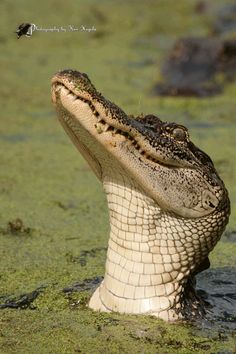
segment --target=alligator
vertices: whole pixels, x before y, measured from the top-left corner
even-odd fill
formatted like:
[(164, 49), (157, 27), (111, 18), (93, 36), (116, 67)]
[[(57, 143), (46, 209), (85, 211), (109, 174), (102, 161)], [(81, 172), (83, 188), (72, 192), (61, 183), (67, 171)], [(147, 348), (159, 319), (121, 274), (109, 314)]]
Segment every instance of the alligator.
[(204, 306), (196, 293), (194, 281), (196, 274), (209, 267), (208, 254), (215, 246), (226, 226), (230, 212), (230, 204), (228, 194), (223, 182), (218, 175), (210, 158), (207, 154), (194, 145), (185, 126), (171, 122), (164, 122), (155, 115), (141, 115), (136, 118), (128, 115), (116, 105), (105, 98), (95, 88), (86, 74), (71, 70), (64, 70), (54, 75), (52, 82), (52, 101), (55, 106), (59, 120), (68, 135), (103, 185), (107, 198), (110, 221), (110, 231), (104, 279), (89, 301), (88, 307), (97, 311), (152, 315), (167, 321), (174, 321), (186, 318), (191, 314), (202, 314)]

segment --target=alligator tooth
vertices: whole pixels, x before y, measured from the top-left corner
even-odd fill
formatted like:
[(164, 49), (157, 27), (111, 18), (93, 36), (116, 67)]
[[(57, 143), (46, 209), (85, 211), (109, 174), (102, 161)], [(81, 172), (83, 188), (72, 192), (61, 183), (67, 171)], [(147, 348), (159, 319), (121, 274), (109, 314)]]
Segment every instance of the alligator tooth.
[(116, 133), (117, 133), (118, 129), (117, 131), (117, 128), (113, 128), (113, 132)]
[(102, 124), (95, 124), (95, 128), (96, 128), (98, 134), (102, 134), (103, 132), (103, 126), (100, 125)]
[(97, 121), (100, 122), (101, 122), (102, 118), (99, 116), (98, 115)]
[(54, 84), (54, 87), (53, 85), (55, 92), (59, 92), (63, 87), (64, 86), (59, 84), (57, 85)]
[(69, 91), (69, 93), (67, 95), (72, 99), (74, 99), (74, 94), (73, 93)]
[(109, 124), (105, 123), (104, 130), (105, 133), (109, 128), (110, 127)]

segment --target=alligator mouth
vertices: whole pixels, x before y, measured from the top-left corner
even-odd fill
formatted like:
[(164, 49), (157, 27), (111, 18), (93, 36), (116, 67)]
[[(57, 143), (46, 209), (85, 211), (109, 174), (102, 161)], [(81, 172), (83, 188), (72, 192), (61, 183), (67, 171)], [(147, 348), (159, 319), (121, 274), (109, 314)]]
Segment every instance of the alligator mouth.
[[(198, 160), (192, 151), (178, 149), (178, 145), (172, 136), (162, 140), (162, 132), (155, 135), (155, 131), (150, 128), (139, 118), (132, 118), (128, 116), (117, 106), (104, 98), (92, 85), (90, 81), (86, 81), (86, 76), (80, 77), (80, 73), (69, 76), (63, 72), (56, 75), (52, 80), (52, 100), (57, 109), (59, 120), (78, 149), (87, 161), (96, 175), (102, 182), (107, 175), (115, 178), (118, 170), (128, 177), (135, 181), (138, 189), (140, 187), (144, 194), (152, 199), (164, 210), (172, 212), (181, 217), (196, 218), (212, 213), (213, 206), (217, 207), (219, 200), (218, 196), (214, 197), (215, 190), (220, 188), (216, 174), (215, 180), (209, 177), (209, 169), (201, 168), (204, 161)], [(148, 143), (154, 138), (153, 144)]]
[(85, 103), (89, 106), (94, 117), (96, 117), (97, 121), (99, 125), (97, 128), (100, 134), (104, 133), (109, 132), (113, 135), (119, 135), (124, 137), (129, 140), (130, 144), (140, 155), (139, 159), (144, 158), (153, 163), (169, 168), (182, 168), (186, 166), (181, 166), (170, 162), (162, 161), (158, 158), (156, 158), (147, 153), (140, 145), (139, 143), (132, 134), (132, 130), (127, 127), (128, 132), (122, 129), (123, 128), (118, 128), (109, 123), (107, 123), (104, 117), (103, 118), (92, 102), (92, 101), (81, 96), (71, 90), (62, 82), (57, 78), (52, 81), (53, 82), (52, 89), (52, 100), (54, 104), (57, 102), (57, 96), (62, 94), (61, 92), (64, 88), (64, 93), (73, 103), (77, 100)]

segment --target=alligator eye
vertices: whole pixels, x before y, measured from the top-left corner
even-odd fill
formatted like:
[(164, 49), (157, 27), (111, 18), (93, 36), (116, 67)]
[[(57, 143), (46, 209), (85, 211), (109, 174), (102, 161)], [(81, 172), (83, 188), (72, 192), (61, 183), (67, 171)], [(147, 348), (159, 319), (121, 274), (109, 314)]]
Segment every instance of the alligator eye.
[(184, 129), (177, 127), (179, 128), (175, 128), (172, 132), (172, 135), (176, 140), (180, 141), (184, 141), (186, 138), (186, 133)]

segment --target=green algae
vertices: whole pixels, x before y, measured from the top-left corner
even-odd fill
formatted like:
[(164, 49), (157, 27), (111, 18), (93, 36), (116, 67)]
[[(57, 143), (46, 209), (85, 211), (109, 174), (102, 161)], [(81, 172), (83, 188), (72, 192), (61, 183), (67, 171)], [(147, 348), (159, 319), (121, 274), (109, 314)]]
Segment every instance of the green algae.
[[(1, 336), (3, 340), (2, 353), (15, 353), (15, 347), (18, 353), (34, 353), (36, 347), (38, 353), (148, 353), (180, 353), (184, 354), (199, 353), (212, 353), (227, 345), (216, 334), (213, 338), (201, 337), (196, 337), (189, 326), (168, 325), (154, 318), (149, 318), (142, 316), (127, 316), (115, 314), (111, 315), (107, 314), (97, 314), (89, 310), (71, 311), (58, 311), (43, 310), (39, 311), (16, 311), (13, 317), (13, 312), (8, 310), (5, 313), (4, 319), (0, 321), (2, 325)], [(227, 346), (229, 350), (233, 350), (233, 338), (229, 338)], [(17, 336), (12, 337), (11, 327), (13, 326), (17, 332)], [(31, 324), (29, 328), (29, 319), (31, 319)]]
[[(165, 120), (176, 121), (187, 126), (195, 143), (212, 157), (230, 193), (232, 208), (229, 229), (236, 230), (235, 175), (235, 107), (236, 83), (229, 83), (221, 95), (205, 99), (156, 97), (152, 93), (152, 87), (160, 77), (160, 65), (177, 37), (190, 35), (197, 36), (210, 34), (215, 10), (227, 1), (206, 1), (211, 11), (201, 16), (194, 11), (197, 1), (174, 2), (170, 0), (150, 1), (146, 4), (138, 0), (133, 4), (123, 1), (64, 1), (32, 3), (28, 0), (22, 0), (15, 3), (3, 0), (0, 4), (1, 17), (0, 60), (2, 66), (0, 91), (1, 103), (0, 150), (0, 227), (1, 249), (0, 295), (8, 296), (29, 293), (43, 286), (42, 291), (33, 303), (35, 309), (16, 310), (8, 309), (1, 310), (0, 329), (0, 347), (2, 353), (184, 353), (214, 353), (221, 349), (234, 350), (234, 339), (229, 333), (224, 340), (217, 332), (210, 337), (206, 334), (197, 334), (190, 325), (177, 324), (171, 325), (149, 317), (94, 313), (84, 306), (92, 292), (65, 294), (63, 288), (82, 280), (104, 274), (105, 251), (96, 252), (95, 256), (89, 256), (91, 250), (107, 248), (108, 230), (108, 216), (105, 198), (101, 186), (83, 159), (72, 145), (57, 122), (50, 100), (50, 79), (56, 71), (67, 68), (76, 69), (87, 73), (96, 86), (107, 98), (121, 106), (128, 114), (155, 113)], [(97, 27), (96, 33), (77, 32), (53, 33), (35, 32), (31, 38), (17, 38), (12, 32), (24, 21), (31, 21), (44, 27), (67, 25)], [(220, 242), (210, 256), (213, 267), (235, 266), (235, 244)], [(22, 231), (15, 232), (8, 224), (18, 220), (22, 221)], [(85, 264), (81, 260), (86, 259)]]

